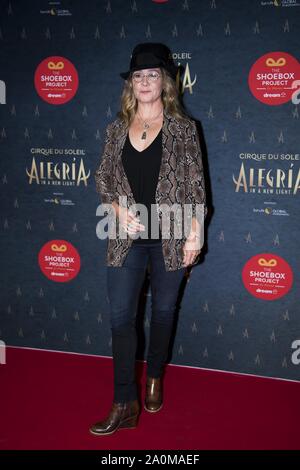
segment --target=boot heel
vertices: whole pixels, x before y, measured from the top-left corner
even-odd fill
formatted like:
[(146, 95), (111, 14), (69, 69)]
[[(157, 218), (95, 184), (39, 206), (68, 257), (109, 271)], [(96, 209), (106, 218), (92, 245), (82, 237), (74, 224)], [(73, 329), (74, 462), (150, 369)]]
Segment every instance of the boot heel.
[(133, 416), (123, 421), (122, 422), (119, 427), (120, 428), (135, 428), (137, 425), (138, 419), (138, 415)]

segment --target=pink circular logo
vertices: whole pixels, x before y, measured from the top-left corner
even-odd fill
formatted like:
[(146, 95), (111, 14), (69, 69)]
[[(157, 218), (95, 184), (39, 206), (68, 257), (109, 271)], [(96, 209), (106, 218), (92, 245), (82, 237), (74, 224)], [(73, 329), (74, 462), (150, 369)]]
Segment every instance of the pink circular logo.
[(38, 255), (39, 266), (46, 277), (56, 282), (68, 282), (76, 277), (80, 269), (80, 257), (78, 252), (72, 244), (64, 240), (51, 240), (42, 247)]
[(77, 72), (73, 64), (66, 58), (58, 56), (51, 56), (43, 60), (38, 66), (35, 73), (34, 80), (35, 87), (37, 92), (42, 99), (47, 102), (54, 105), (58, 105), (66, 103), (72, 99), (77, 92), (79, 80)]
[(248, 78), (248, 85), (253, 95), (260, 101), (265, 104), (272, 105), (279, 105), (290, 101), (296, 88), (300, 86), (300, 82), (297, 86), (295, 82), (300, 79), (300, 63), (292, 56), (284, 52), (270, 52), (259, 58), (252, 66)]
[(254, 256), (247, 261), (242, 271), (242, 277), (245, 288), (255, 297), (267, 300), (275, 300), (287, 294), (291, 287), (293, 282), (293, 273), (288, 263), (283, 258), (271, 253), (263, 253)]

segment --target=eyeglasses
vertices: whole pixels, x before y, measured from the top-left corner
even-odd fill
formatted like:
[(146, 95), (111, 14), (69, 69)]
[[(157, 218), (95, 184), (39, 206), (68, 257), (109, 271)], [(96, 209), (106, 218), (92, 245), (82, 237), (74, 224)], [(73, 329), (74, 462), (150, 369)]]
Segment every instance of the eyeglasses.
[(155, 72), (150, 72), (147, 74), (143, 74), (138, 72), (134, 72), (132, 76), (133, 80), (138, 83), (142, 82), (143, 78), (146, 77), (148, 82), (156, 82), (161, 75), (159, 73)]

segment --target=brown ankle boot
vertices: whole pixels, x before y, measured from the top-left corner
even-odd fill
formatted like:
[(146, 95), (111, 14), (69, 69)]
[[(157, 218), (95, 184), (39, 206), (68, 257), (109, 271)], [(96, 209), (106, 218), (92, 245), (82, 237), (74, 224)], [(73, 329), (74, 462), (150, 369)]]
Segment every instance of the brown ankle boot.
[(140, 407), (138, 400), (135, 400), (124, 403), (113, 403), (112, 407), (108, 416), (105, 420), (98, 422), (94, 424), (90, 427), (90, 432), (95, 435), (104, 435), (111, 434), (121, 428), (131, 429), (135, 428), (137, 424)]
[(162, 399), (162, 382), (161, 378), (155, 378), (147, 377), (146, 386), (146, 393), (144, 406), (145, 410), (149, 411), (150, 412), (155, 412), (159, 411), (162, 407), (163, 406)]

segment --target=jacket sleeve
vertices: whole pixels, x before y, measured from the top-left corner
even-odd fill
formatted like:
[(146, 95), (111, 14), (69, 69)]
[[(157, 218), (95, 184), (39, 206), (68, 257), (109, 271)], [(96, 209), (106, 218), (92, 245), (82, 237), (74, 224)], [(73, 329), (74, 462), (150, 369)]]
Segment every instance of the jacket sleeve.
[(190, 121), (190, 124), (187, 129), (186, 146), (187, 176), (188, 202), (192, 204), (192, 215), (194, 218), (196, 211), (196, 205), (200, 203), (203, 207), (204, 220), (208, 211), (206, 201), (206, 195), (204, 174), (203, 170), (202, 155), (197, 128), (194, 121)]
[(95, 173), (96, 191), (101, 194), (101, 199), (102, 203), (107, 204), (111, 203), (117, 199), (114, 186), (114, 172), (115, 168), (114, 161), (114, 147), (112, 133), (112, 124), (109, 124), (106, 129), (106, 135), (103, 152), (100, 164)]

